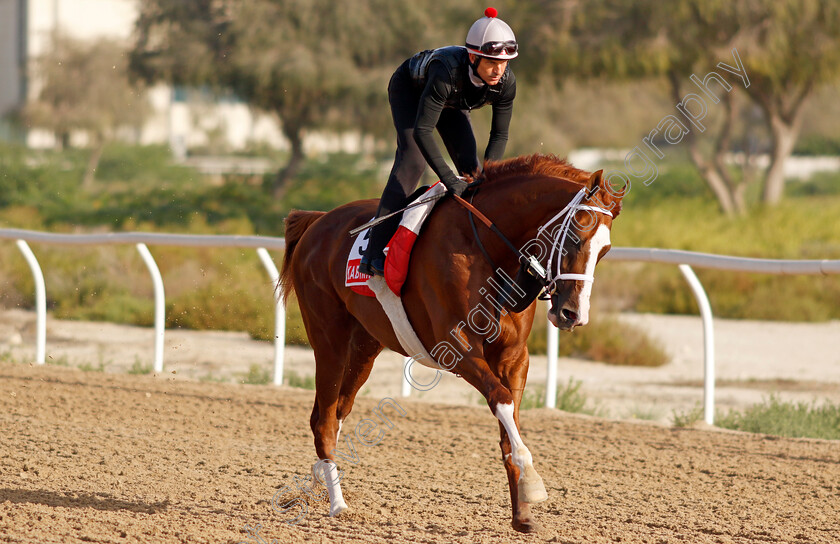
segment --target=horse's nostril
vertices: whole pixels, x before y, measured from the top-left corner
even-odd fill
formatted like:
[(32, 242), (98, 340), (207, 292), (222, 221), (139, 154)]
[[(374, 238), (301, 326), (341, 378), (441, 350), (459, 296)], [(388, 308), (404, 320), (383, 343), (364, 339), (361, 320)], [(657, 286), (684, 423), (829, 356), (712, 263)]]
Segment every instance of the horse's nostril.
[(578, 318), (578, 314), (568, 309), (564, 308), (561, 313), (564, 319), (569, 320), (567, 321), (577, 322)]

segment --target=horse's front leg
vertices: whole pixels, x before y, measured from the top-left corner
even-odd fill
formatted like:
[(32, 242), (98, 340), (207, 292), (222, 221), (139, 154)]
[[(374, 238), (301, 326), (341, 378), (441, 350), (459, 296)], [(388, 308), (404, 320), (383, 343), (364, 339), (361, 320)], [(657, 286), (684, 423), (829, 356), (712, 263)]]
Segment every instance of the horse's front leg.
[[(509, 437), (503, 425), (500, 420), (499, 424), (500, 434), (500, 445), (503, 463), (507, 474), (512, 510), (512, 526), (517, 531), (525, 533), (531, 533), (539, 531), (541, 527), (532, 516), (530, 504), (520, 499), (519, 486), (520, 468), (512, 461), (512, 449)], [(515, 413), (515, 420), (518, 426), (518, 412), (523, 390), (512, 389), (514, 399)]]
[(500, 445), (509, 482), (513, 514), (513, 526), (517, 531), (532, 532), (538, 528), (531, 516), (529, 503), (541, 502), (548, 498), (542, 479), (534, 468), (531, 454), (520, 436), (518, 411), (527, 372), (527, 350), (513, 361), (503, 361), (497, 369), (499, 376), (490, 370), (485, 360), (475, 357), (465, 364), (466, 358), (459, 365), (456, 371), (476, 388), (483, 393), (491, 410), (499, 421), (501, 433)]
[[(499, 420), (504, 431), (502, 442), (503, 453), (507, 468), (509, 460), (518, 471), (517, 482), (518, 499), (525, 503), (538, 503), (547, 499), (547, 493), (543, 481), (534, 468), (531, 453), (524, 443), (519, 432), (518, 413), (518, 402), (508, 404), (497, 404), (494, 410), (494, 414)], [(509, 449), (509, 453), (505, 448), (506, 444)], [(521, 399), (521, 391), (518, 395)]]

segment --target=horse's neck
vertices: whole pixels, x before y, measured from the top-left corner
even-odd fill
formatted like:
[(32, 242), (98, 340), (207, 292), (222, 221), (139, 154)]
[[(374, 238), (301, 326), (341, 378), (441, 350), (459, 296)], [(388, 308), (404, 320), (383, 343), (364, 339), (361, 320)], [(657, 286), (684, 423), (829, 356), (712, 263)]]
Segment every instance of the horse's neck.
[(490, 217), (493, 218), (502, 232), (515, 243), (519, 242), (519, 247), (535, 237), (538, 229), (565, 207), (583, 187), (583, 185), (556, 178), (534, 177), (515, 181), (506, 186), (494, 187), (494, 194), (490, 194), (480, 208)]

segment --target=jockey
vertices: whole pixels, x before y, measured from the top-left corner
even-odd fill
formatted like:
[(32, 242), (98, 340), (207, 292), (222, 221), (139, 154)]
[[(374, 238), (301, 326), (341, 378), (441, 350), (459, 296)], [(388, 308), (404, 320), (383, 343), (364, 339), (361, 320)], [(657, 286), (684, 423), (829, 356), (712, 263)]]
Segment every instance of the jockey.
[[(460, 176), (480, 173), (476, 142), (470, 120), (470, 110), (492, 104), (492, 120), (489, 141), (484, 154), (484, 160), (500, 160), (504, 154), (516, 90), (515, 78), (507, 62), (518, 55), (518, 46), (513, 32), (507, 24), (498, 18), (495, 8), (487, 8), (484, 16), (473, 24), (467, 35), (465, 46), (452, 46), (419, 52), (401, 64), (390, 80), (388, 91), (393, 120), (397, 133), (397, 149), (393, 166), (377, 210), (377, 217), (389, 214), (403, 206), (408, 195), (414, 190), (428, 163), (449, 192), (460, 195), (468, 184)], [(399, 225), (399, 215), (371, 228), (369, 241), (358, 271), (368, 275), (384, 275), (384, 248)], [(432, 135), (436, 127), (457, 170), (457, 175), (448, 167)]]

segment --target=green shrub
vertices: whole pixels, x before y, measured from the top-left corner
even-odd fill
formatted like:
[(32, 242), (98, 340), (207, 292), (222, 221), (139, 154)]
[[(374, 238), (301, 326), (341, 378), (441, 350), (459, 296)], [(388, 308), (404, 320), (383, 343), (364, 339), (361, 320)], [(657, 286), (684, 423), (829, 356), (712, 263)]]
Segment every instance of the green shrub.
[(285, 378), (285, 385), (304, 389), (315, 390), (315, 375), (309, 375), (302, 377), (298, 375), (295, 371), (287, 371)]
[(133, 375), (145, 375), (150, 374), (154, 371), (154, 366), (150, 364), (145, 365), (144, 365), (137, 357), (128, 371), (128, 374)]
[(56, 366), (69, 367), (69, 360), (66, 354), (59, 357), (55, 358), (52, 356), (48, 356), (46, 360), (46, 364)]
[(714, 195), (692, 164), (688, 162), (676, 162), (672, 160), (668, 160), (658, 165), (658, 173), (656, 178), (647, 186), (641, 183), (632, 184), (622, 204), (628, 207), (657, 205), (664, 200), (685, 199), (700, 199), (713, 201)]
[(793, 153), (796, 155), (812, 155), (816, 156), (821, 155), (840, 155), (840, 138), (834, 137), (827, 137), (814, 134), (815, 135), (806, 135), (799, 138), (794, 147)]
[(827, 401), (820, 405), (801, 402), (794, 403), (781, 401), (776, 395), (772, 395), (760, 404), (753, 405), (743, 412), (731, 411), (724, 415), (716, 417), (716, 425), (725, 428), (757, 433), (789, 437), (804, 437), (836, 440), (840, 439), (840, 405)]
[(701, 405), (697, 404), (690, 410), (679, 412), (675, 410), (672, 414), (674, 426), (680, 428), (690, 427), (704, 418), (704, 409)]
[(240, 383), (256, 385), (263, 385), (271, 383), (272, 379), (272, 374), (271, 370), (263, 368), (260, 364), (252, 363), (247, 374), (241, 375)]
[(840, 173), (836, 172), (817, 172), (811, 178), (806, 181), (787, 182), (785, 189), (788, 198), (829, 196), (836, 196), (840, 195)]
[[(580, 413), (602, 417), (606, 413), (599, 406), (588, 406), (589, 400), (580, 390), (582, 382), (570, 376), (566, 385), (557, 389), (555, 409), (571, 413)], [(526, 388), (523, 394), (520, 405), (520, 410), (527, 410), (545, 407), (545, 397), (546, 393), (544, 385), (531, 388)]]
[(131, 188), (138, 190), (145, 190), (149, 188), (163, 188), (180, 187), (198, 182), (200, 175), (192, 168), (176, 164), (169, 147), (164, 145), (136, 146), (115, 142), (105, 146), (96, 171), (96, 181), (108, 185), (108, 190), (112, 190), (116, 187)]
[[(589, 324), (568, 333), (560, 332), (558, 351), (559, 355), (565, 357), (577, 357), (616, 365), (637, 366), (661, 366), (670, 361), (660, 342), (649, 337), (643, 330), (612, 317), (596, 314), (591, 317)], [(528, 345), (530, 353), (547, 353), (547, 319), (545, 311), (539, 309), (537, 314)]]

